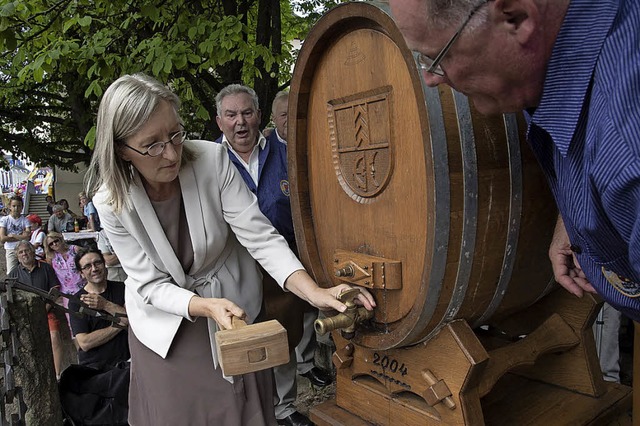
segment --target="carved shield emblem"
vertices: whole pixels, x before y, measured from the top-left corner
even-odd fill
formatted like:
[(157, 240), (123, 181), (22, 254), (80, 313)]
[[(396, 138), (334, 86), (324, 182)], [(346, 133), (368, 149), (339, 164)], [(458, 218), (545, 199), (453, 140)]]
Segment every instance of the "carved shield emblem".
[(363, 203), (368, 203), (383, 191), (391, 178), (392, 168), (390, 103), (391, 88), (386, 87), (329, 102), (329, 126), (335, 169), (339, 182), (346, 193), (354, 200)]

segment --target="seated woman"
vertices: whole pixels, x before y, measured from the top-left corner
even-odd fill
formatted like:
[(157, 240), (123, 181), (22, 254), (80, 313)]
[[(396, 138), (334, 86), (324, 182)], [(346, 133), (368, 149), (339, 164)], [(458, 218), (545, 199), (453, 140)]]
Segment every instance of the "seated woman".
[(68, 201), (65, 199), (60, 199), (58, 202), (58, 204), (62, 206), (64, 210), (65, 213), (69, 213), (74, 219), (80, 217), (77, 214), (70, 210)]
[[(255, 196), (249, 191), (221, 145), (206, 141), (186, 141), (187, 133), (178, 114), (179, 100), (168, 88), (149, 77), (138, 74), (121, 77), (106, 90), (98, 111), (95, 151), (87, 175), (88, 193), (96, 191), (93, 200), (110, 241), (127, 274), (125, 298), (130, 325), (131, 379), (129, 402), (129, 422), (136, 425), (180, 424), (251, 425), (274, 425), (272, 372), (268, 370), (232, 377), (223, 377), (218, 363), (213, 335), (219, 327), (230, 328), (233, 315), (254, 323), (260, 311), (262, 298), (261, 279), (254, 257), (280, 285), (319, 308), (343, 311), (347, 307), (337, 299), (339, 293), (351, 287), (345, 285), (324, 289), (316, 285), (286, 243), (260, 211)], [(370, 293), (362, 289), (357, 300), (370, 310), (375, 304)]]
[[(75, 257), (77, 250), (77, 246), (73, 245), (67, 245), (61, 233), (55, 232), (49, 232), (45, 240), (45, 248), (46, 258), (53, 268), (60, 283), (60, 291), (65, 294), (75, 294), (84, 286), (85, 280), (75, 266)], [(63, 305), (68, 308), (68, 299), (63, 297)]]

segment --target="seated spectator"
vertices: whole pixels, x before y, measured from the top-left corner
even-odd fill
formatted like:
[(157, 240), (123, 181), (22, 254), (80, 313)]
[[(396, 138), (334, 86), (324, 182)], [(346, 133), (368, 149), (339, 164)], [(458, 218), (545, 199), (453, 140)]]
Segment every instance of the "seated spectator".
[(97, 248), (101, 251), (104, 257), (107, 269), (107, 279), (110, 281), (116, 281), (125, 282), (127, 275), (121, 265), (119, 260), (112, 247), (104, 229), (99, 232), (97, 243)]
[[(71, 327), (79, 347), (78, 354), (80, 364), (100, 368), (111, 367), (130, 358), (128, 342), (127, 328), (128, 322), (126, 318), (122, 318), (122, 323), (126, 328), (114, 327), (112, 322), (102, 319), (89, 316), (71, 316)], [(88, 284), (75, 294), (92, 309), (105, 311), (112, 315), (121, 314), (126, 314), (124, 303), (124, 294), (125, 288), (122, 282), (108, 281), (104, 258), (101, 252), (94, 248), (82, 248), (77, 252), (75, 259), (76, 269), (80, 271)], [(79, 311), (79, 304), (70, 301), (70, 310)]]
[(83, 210), (84, 217), (87, 219), (86, 228), (91, 231), (100, 231), (101, 227), (100, 224), (100, 220), (97, 211), (94, 206), (92, 202), (84, 191), (79, 193), (79, 203)]
[(60, 204), (64, 209), (64, 211), (72, 216), (72, 218), (77, 219), (81, 217), (72, 211), (70, 210), (68, 201), (65, 199), (60, 199), (58, 202), (59, 206)]
[[(60, 291), (65, 294), (75, 294), (84, 286), (85, 282), (84, 278), (76, 268), (75, 263), (75, 258), (78, 248), (74, 245), (69, 246), (63, 239), (62, 234), (53, 231), (49, 232), (45, 240), (45, 248), (46, 258), (53, 268), (57, 276), (61, 286)], [(68, 299), (63, 298), (64, 307), (68, 307)]]
[[(72, 218), (73, 218), (75, 222), (77, 220), (80, 227), (80, 229), (86, 228), (87, 224), (87, 219), (81, 214), (77, 214), (71, 210), (70, 210), (68, 201), (66, 199), (62, 199), (57, 203), (61, 205), (62, 205), (66, 213), (70, 214)], [(72, 231), (74, 227), (70, 227), (67, 231)]]
[(59, 204), (53, 205), (53, 215), (49, 218), (48, 225), (48, 232), (57, 232), (59, 233), (66, 232), (73, 229), (74, 218), (68, 213), (66, 213), (63, 206)]
[(41, 261), (45, 260), (44, 246), (43, 246), (46, 235), (45, 231), (42, 228), (42, 221), (40, 217), (36, 214), (31, 214), (27, 216), (27, 218), (31, 225), (31, 234), (30, 243), (34, 246), (35, 252), (36, 260)]
[(46, 198), (47, 206), (47, 210), (50, 216), (51, 215), (53, 214), (53, 207), (55, 204), (53, 197), (49, 195), (47, 195)]
[[(76, 424), (85, 424), (127, 426), (130, 365), (128, 361), (130, 357), (128, 344), (127, 319), (123, 318), (121, 323), (125, 328), (114, 327), (110, 321), (90, 316), (71, 316), (71, 325), (78, 348), (79, 365), (71, 365), (63, 372), (60, 382), (61, 403), (67, 415)], [(92, 309), (105, 311), (110, 314), (125, 313), (124, 302), (124, 283), (107, 280), (105, 264), (102, 254), (96, 248), (84, 248), (79, 250), (75, 258), (76, 267), (87, 280), (86, 287), (75, 294)], [(70, 309), (78, 311), (80, 305), (76, 302), (70, 302)]]
[[(59, 281), (53, 268), (45, 262), (36, 260), (35, 255), (35, 250), (32, 244), (27, 241), (19, 241), (16, 248), (19, 265), (9, 272), (9, 277), (14, 278), (23, 283), (48, 292), (51, 288), (60, 286)], [(63, 348), (59, 330), (59, 322), (55, 315), (51, 310), (52, 304), (47, 304), (48, 319), (56, 376), (59, 377), (61, 372), (61, 364), (63, 357)]]

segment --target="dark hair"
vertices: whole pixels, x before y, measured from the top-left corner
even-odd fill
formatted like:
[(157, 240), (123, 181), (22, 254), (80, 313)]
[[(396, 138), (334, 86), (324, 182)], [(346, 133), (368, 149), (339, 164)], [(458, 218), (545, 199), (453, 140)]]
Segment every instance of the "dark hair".
[(18, 201), (20, 202), (22, 206), (24, 206), (24, 202), (22, 197), (15, 195), (11, 197), (9, 201), (9, 205), (11, 202), (12, 201)]
[(91, 253), (94, 253), (99, 255), (100, 259), (104, 262), (105, 262), (104, 256), (103, 256), (102, 252), (95, 247), (83, 247), (77, 250), (74, 260), (74, 261), (76, 269), (79, 271), (81, 270), (80, 261), (83, 257)]

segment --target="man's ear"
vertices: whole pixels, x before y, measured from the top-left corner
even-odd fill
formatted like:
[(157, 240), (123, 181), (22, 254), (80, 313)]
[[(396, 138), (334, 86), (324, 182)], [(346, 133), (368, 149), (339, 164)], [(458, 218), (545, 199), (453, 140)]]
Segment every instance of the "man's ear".
[(534, 0), (493, 0), (488, 3), (493, 9), (493, 19), (495, 24), (501, 26), (510, 34), (516, 37), (516, 40), (522, 45), (527, 44), (535, 33), (540, 24), (540, 13), (539, 8)]
[(216, 114), (216, 122), (220, 130), (222, 131), (221, 121), (221, 117), (220, 116)]
[(259, 108), (257, 111), (257, 116), (259, 123), (261, 120), (261, 111)]

